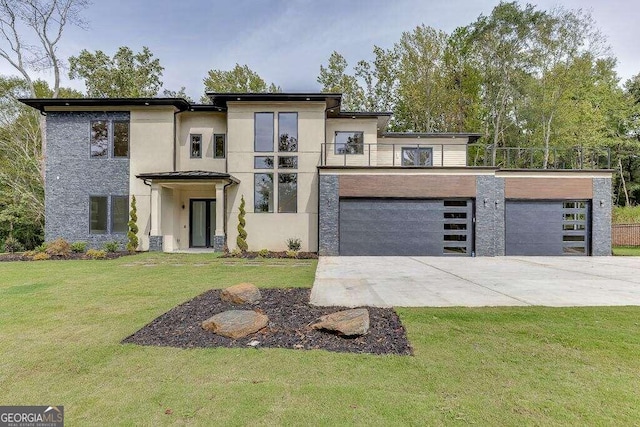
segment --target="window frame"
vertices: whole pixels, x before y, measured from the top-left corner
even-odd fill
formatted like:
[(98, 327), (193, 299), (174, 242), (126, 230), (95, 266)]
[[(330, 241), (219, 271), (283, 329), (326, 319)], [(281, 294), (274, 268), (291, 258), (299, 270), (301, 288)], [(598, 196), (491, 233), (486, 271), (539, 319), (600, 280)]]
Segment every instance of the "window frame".
[[(259, 153), (270, 153), (275, 152), (275, 141), (274, 143), (275, 135), (275, 112), (254, 112), (254, 152)], [(262, 114), (266, 114), (271, 115), (271, 150), (258, 150), (257, 143), (257, 116)]]
[[(279, 155), (278, 158), (277, 165), (278, 171), (279, 169), (290, 170), (297, 170), (298, 168), (298, 156), (296, 155)], [(283, 166), (281, 163), (281, 159), (293, 159), (293, 166)]]
[[(365, 146), (364, 139), (364, 131), (335, 131), (334, 136), (334, 155), (364, 155), (365, 151), (364, 146)], [(356, 153), (348, 152), (338, 152), (338, 146), (340, 145), (346, 148), (347, 144), (346, 142), (342, 143), (337, 142), (339, 134), (358, 134), (362, 135), (362, 143), (355, 146), (361, 146), (361, 152), (354, 152)]]
[[(298, 112), (290, 111), (279, 111), (277, 116), (278, 122), (278, 129), (277, 148), (277, 152), (282, 153), (297, 153), (299, 150), (299, 141), (298, 137), (299, 133), (299, 118)], [(281, 150), (280, 143), (280, 139), (282, 134), (280, 130), (280, 116), (286, 114), (295, 115), (296, 133), (295, 140), (296, 138), (295, 146), (295, 150)], [(275, 146), (274, 149), (275, 152)]]
[[(111, 152), (111, 158), (116, 159), (128, 159), (130, 156), (130, 120), (111, 120), (112, 133)], [(115, 156), (116, 142), (116, 135), (115, 128), (117, 123), (126, 124), (127, 128), (127, 152), (126, 156)]]
[[(401, 165), (404, 167), (428, 167), (433, 166), (433, 147), (429, 147), (425, 146), (426, 147), (401, 147)], [(405, 164), (405, 160), (404, 153), (406, 151), (415, 151), (418, 155), (418, 161), (419, 159), (419, 155), (420, 151), (429, 151), (429, 164), (419, 164), (409, 165)]]
[[(129, 213), (129, 195), (112, 195), (108, 198), (110, 199), (109, 207), (109, 211), (110, 217), (108, 221), (110, 226), (109, 234), (117, 234), (119, 235), (126, 234), (128, 230)], [(114, 210), (115, 203), (113, 201), (117, 198), (124, 199), (126, 203), (125, 212), (125, 231), (114, 231), (114, 217), (115, 219)]]
[[(213, 158), (218, 159), (222, 159), (226, 158), (226, 134), (214, 133), (213, 136)], [(221, 137), (222, 139), (222, 155), (220, 156), (217, 155), (217, 137)]]
[[(275, 192), (274, 177), (277, 175), (273, 172), (262, 172), (258, 173), (254, 173), (254, 195), (253, 193), (254, 199), (254, 213), (274, 213), (275, 197)], [(271, 183), (270, 204), (268, 200), (267, 204), (268, 210), (257, 210), (257, 202), (258, 200), (256, 196), (258, 188), (257, 184), (258, 182), (258, 176), (263, 175), (271, 176)]]
[[(89, 159), (110, 159), (110, 146), (112, 146), (111, 141), (110, 134), (111, 134), (110, 130), (110, 126), (111, 120), (105, 119), (93, 119), (89, 121)], [(92, 149), (94, 140), (93, 135), (93, 125), (98, 122), (103, 122), (106, 124), (106, 128), (107, 136), (106, 134), (107, 145), (106, 150), (104, 155), (98, 156), (94, 156), (92, 153)]]
[[(88, 217), (89, 223), (89, 235), (108, 235), (110, 230), (109, 229), (109, 196), (101, 195), (89, 195), (89, 213)], [(92, 215), (93, 203), (93, 199), (105, 199), (105, 218), (104, 231), (100, 232), (94, 231), (92, 227), (92, 221), (93, 223)]]
[[(274, 170), (276, 165), (275, 160), (275, 156), (254, 156), (254, 170)], [(266, 166), (265, 167), (261, 167), (257, 165), (256, 160), (260, 158), (266, 159), (270, 158), (272, 163), (270, 167)]]
[[(203, 149), (203, 141), (202, 134), (193, 133), (189, 133), (189, 147), (190, 159), (202, 159)], [(194, 156), (193, 145), (194, 144), (193, 137), (196, 137), (194, 136), (199, 136), (200, 140), (200, 145), (199, 154), (198, 156)]]
[[(278, 173), (278, 213), (298, 213), (298, 175), (297, 171), (292, 173)], [(293, 211), (283, 211), (281, 207), (281, 203), (282, 201), (281, 197), (283, 193), (281, 190), (281, 185), (288, 184), (288, 183), (280, 183), (281, 177), (286, 175), (290, 175), (295, 177), (295, 207)]]

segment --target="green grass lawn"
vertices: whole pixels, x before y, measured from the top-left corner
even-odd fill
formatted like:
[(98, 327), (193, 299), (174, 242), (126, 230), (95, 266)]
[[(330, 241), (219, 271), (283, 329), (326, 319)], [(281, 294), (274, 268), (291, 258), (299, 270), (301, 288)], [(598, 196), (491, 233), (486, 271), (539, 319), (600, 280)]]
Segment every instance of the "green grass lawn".
[(640, 256), (640, 247), (628, 247), (620, 246), (618, 247), (613, 247), (612, 250), (614, 256)]
[(121, 345), (120, 341), (162, 313), (208, 289), (249, 281), (262, 287), (311, 286), (316, 261), (288, 260), (227, 260), (205, 255), (144, 254), (110, 261), (57, 261), (0, 263), (0, 405), (64, 405), (68, 425), (152, 425), (175, 424), (212, 425), (271, 425), (275, 424), (316, 425), (441, 425), (445, 424), (520, 425), (572, 424), (577, 425), (633, 425), (640, 419), (640, 307), (594, 308), (568, 308), (398, 309), (416, 353), (412, 356), (380, 356), (279, 349), (180, 349)]

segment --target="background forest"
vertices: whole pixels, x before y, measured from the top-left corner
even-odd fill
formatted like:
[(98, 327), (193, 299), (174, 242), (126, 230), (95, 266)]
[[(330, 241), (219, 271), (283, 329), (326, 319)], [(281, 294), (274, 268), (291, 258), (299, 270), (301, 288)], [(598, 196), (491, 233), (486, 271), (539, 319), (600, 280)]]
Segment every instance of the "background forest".
[[(391, 131), (438, 132), (477, 132), (484, 135), (470, 151), (473, 161), (501, 165), (500, 151), (483, 149), (487, 147), (518, 147), (536, 150), (517, 152), (542, 169), (556, 166), (558, 150), (575, 150), (582, 155), (584, 167), (603, 166), (603, 156), (609, 156), (607, 163), (614, 171), (614, 202), (620, 206), (640, 205), (640, 73), (622, 83), (615, 72), (616, 58), (591, 16), (580, 10), (541, 10), (531, 4), (499, 3), (489, 15), (481, 15), (474, 21), (449, 33), (424, 25), (406, 31), (390, 49), (372, 46), (373, 60), (361, 60), (351, 66), (337, 50), (320, 66), (317, 81), (325, 92), (343, 92), (343, 111), (392, 111)], [(146, 46), (139, 53), (124, 45), (111, 56), (103, 52), (83, 50), (69, 58), (60, 58), (57, 51), (67, 26), (86, 26), (81, 13), (89, 6), (86, 0), (0, 0), (0, 58), (13, 68), (16, 74), (0, 76), (0, 252), (7, 243), (17, 248), (32, 248), (42, 243), (44, 219), (44, 116), (16, 101), (22, 97), (183, 97), (192, 102), (183, 87), (173, 91), (162, 86), (163, 65)], [(282, 92), (280, 85), (267, 82), (246, 65), (237, 65), (231, 70), (212, 69), (204, 76), (201, 102), (208, 102), (203, 92)], [(85, 93), (61, 86), (60, 75), (84, 82)], [(46, 69), (53, 79), (45, 82), (34, 77)], [(35, 44), (25, 44), (24, 39), (35, 40)]]

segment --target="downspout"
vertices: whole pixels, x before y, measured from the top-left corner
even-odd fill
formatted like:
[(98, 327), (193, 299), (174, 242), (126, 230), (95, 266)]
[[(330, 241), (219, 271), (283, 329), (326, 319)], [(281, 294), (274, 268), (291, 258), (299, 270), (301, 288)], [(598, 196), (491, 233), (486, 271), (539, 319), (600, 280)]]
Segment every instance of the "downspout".
[(177, 126), (176, 128), (177, 120), (177, 115), (182, 112), (180, 111), (176, 111), (178, 112), (174, 112), (173, 122), (174, 130), (173, 152), (173, 169), (174, 173), (176, 171), (177, 161)]

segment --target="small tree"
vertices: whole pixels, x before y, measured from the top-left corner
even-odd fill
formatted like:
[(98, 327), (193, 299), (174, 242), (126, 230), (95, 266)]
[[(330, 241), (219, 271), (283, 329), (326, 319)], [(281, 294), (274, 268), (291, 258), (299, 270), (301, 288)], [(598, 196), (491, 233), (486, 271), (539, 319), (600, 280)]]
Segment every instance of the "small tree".
[(236, 241), (238, 249), (245, 253), (248, 249), (248, 245), (246, 241), (247, 235), (245, 228), (246, 223), (245, 218), (246, 211), (245, 210), (245, 206), (244, 195), (241, 198), (241, 203), (239, 208), (238, 221), (239, 222), (237, 228), (238, 234), (237, 241)]
[(137, 215), (136, 200), (135, 196), (132, 196), (130, 215), (130, 220), (128, 223), (129, 230), (127, 234), (128, 239), (127, 250), (131, 253), (135, 252), (138, 246), (138, 240), (137, 233), (139, 229), (136, 223), (137, 221)]

